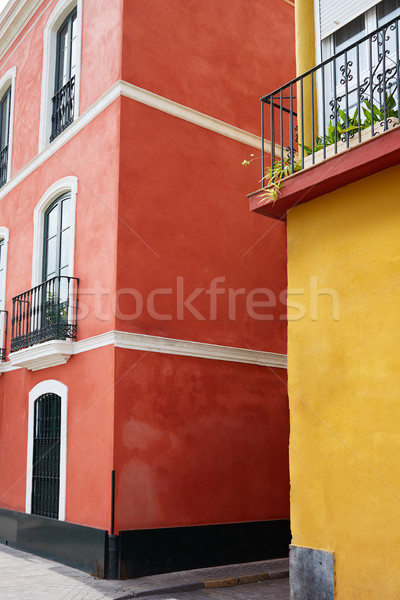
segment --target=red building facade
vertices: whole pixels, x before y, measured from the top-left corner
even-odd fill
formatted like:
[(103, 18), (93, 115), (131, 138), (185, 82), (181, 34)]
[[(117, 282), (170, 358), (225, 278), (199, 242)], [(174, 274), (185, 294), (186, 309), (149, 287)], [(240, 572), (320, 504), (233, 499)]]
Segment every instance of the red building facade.
[[(286, 388), (285, 232), (282, 224), (249, 216), (242, 200), (256, 171), (240, 169), (241, 161), (262, 147), (252, 104), (267, 82), (273, 88), (293, 75), (280, 61), (283, 51), (293, 53), (293, 6), (284, 0), (274, 3), (274, 23), (271, 27), (265, 2), (255, 0), (250, 8), (240, 0), (203, 3), (123, 0), (13, 0), (7, 4), (0, 21), (1, 178), (0, 197), (0, 307), (3, 360), (0, 364), (0, 540), (106, 576), (125, 576), (284, 555), (288, 544), (288, 412)], [(260, 252), (271, 257), (261, 274), (257, 264)]]

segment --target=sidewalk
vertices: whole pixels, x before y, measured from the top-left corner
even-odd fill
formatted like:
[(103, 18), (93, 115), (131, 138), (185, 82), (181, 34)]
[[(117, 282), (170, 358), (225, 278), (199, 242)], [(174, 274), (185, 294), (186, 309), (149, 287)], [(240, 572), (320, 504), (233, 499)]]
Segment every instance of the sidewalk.
[(283, 578), (288, 576), (288, 559), (280, 559), (173, 573), (120, 581), (107, 581), (94, 578), (85, 573), (0, 544), (0, 600), (118, 600), (199, 590), (208, 590)]

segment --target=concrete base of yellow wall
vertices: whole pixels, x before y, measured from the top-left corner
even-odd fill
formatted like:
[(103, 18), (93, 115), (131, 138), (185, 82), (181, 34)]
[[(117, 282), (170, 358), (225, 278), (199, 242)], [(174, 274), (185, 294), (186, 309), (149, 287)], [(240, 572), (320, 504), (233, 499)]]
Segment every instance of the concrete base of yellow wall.
[(291, 593), (290, 600), (334, 600), (335, 565), (333, 553), (318, 549), (304, 547), (290, 546), (290, 587)]

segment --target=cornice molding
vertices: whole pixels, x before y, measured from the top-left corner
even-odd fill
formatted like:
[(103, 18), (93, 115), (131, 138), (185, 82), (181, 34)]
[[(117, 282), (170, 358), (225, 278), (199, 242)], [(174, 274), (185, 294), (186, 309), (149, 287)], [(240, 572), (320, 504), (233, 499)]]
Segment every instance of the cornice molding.
[(26, 25), (36, 10), (43, 4), (45, 0), (18, 0), (14, 2), (9, 1), (2, 12), (0, 14), (0, 61), (22, 30)]
[[(258, 136), (225, 122), (164, 97), (124, 81), (121, 81), (121, 94), (126, 97), (176, 117), (234, 140), (247, 145), (256, 149), (261, 150), (261, 138)], [(265, 140), (265, 151), (270, 153), (271, 147), (270, 141)]]
[(283, 354), (212, 344), (186, 340), (119, 331), (111, 331), (73, 343), (73, 354), (77, 354), (109, 345), (113, 345), (118, 348), (184, 356), (249, 364), (287, 369), (287, 357)]
[(286, 368), (287, 363), (285, 355), (261, 351), (258, 351), (235, 347), (217, 345), (213, 344), (184, 340), (117, 331), (115, 334), (115, 347), (120, 348), (184, 356), (207, 359), (258, 365), (267, 367)]
[(9, 358), (12, 366), (26, 368), (33, 371), (60, 365), (66, 363), (69, 359), (73, 351), (73, 342), (69, 341), (56, 340), (34, 345), (31, 347), (19, 350), (10, 354)]
[[(120, 96), (124, 96), (141, 103), (196, 125), (207, 129), (261, 151), (261, 139), (255, 135), (182, 105), (122, 81), (117, 81), (111, 88), (100, 97), (49, 145), (39, 153), (7, 182), (0, 190), (0, 200), (60, 149)], [(265, 140), (265, 148), (268, 153), (270, 149), (270, 143)]]
[(11, 362), (0, 363), (0, 373), (9, 371), (24, 367), (30, 370), (37, 370), (66, 363), (71, 355), (75, 355), (107, 346), (124, 349), (205, 359), (250, 364), (266, 367), (287, 369), (287, 357), (283, 354), (274, 353), (186, 340), (119, 331), (110, 331), (77, 342), (63, 341), (54, 341), (36, 345), (10, 354), (9, 358)]

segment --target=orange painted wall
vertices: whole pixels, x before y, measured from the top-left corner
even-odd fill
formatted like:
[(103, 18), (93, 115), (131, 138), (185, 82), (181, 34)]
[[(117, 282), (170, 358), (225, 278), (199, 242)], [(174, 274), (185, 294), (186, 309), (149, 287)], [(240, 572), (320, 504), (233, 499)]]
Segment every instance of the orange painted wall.
[(110, 486), (113, 455), (112, 449), (113, 429), (113, 415), (114, 349), (110, 346), (72, 357), (66, 365), (33, 372), (23, 369), (4, 374), (0, 378), (1, 407), (0, 420), (0, 506), (25, 512), (25, 496), (27, 449), (28, 402), (29, 392), (36, 384), (47, 379), (57, 379), (68, 386), (67, 482), (66, 507), (66, 521), (108, 529), (110, 520), (111, 492)]
[[(121, 117), (122, 126), (121, 137), (120, 196), (119, 211), (117, 289), (138, 289), (144, 300), (144, 310), (135, 318), (129, 319), (137, 310), (138, 306), (133, 294), (121, 296), (119, 306), (123, 319), (117, 320), (117, 328), (129, 331), (282, 353), (286, 353), (286, 321), (281, 319), (287, 312), (279, 297), (286, 288), (286, 254), (284, 224), (268, 219), (259, 219), (249, 213), (245, 196), (252, 175), (239, 164), (249, 149), (234, 141), (161, 112), (123, 98)], [(177, 313), (177, 277), (182, 277), (185, 299), (197, 288), (205, 288), (192, 303), (202, 318), (198, 318), (185, 309), (181, 320)], [(254, 308), (254, 315), (267, 316), (268, 320), (252, 318), (253, 312), (246, 310), (246, 299), (251, 290), (271, 289), (270, 302), (276, 306)], [(216, 319), (211, 319), (210, 296), (206, 291), (214, 277), (224, 277), (225, 293), (217, 297)], [(155, 309), (161, 314), (172, 316), (171, 320), (153, 319), (146, 308), (146, 301), (156, 288), (170, 288), (173, 293), (155, 297)], [(229, 317), (229, 288), (246, 290), (246, 294), (236, 296), (236, 316)], [(253, 295), (256, 301), (268, 302), (267, 295)], [(263, 269), (259, 267), (259, 256), (267, 257)]]
[[(7, 265), (6, 307), (9, 312), (7, 348), (9, 353), (11, 332), (12, 297), (31, 288), (34, 208), (48, 187), (60, 178), (70, 175), (78, 176), (78, 187), (76, 215), (75, 275), (80, 280), (78, 340), (114, 329), (114, 310), (117, 230), (119, 101), (116, 101), (92, 122), (0, 201), (0, 224), (8, 227), (10, 232)], [(67, 459), (67, 494), (66, 517), (68, 521), (108, 529), (110, 520), (110, 479), (113, 466), (113, 403), (114, 349), (110, 346), (71, 357), (66, 365), (32, 372), (23, 369), (3, 374), (0, 378), (0, 473), (0, 507), (25, 511), (25, 484), (27, 441), (28, 393), (38, 382), (48, 379), (57, 379), (69, 387)], [(96, 289), (106, 290), (100, 300), (95, 294)]]
[[(50, 185), (63, 177), (73, 175), (78, 177), (78, 188), (76, 214), (75, 273), (80, 281), (80, 319), (78, 329), (79, 340), (114, 328), (114, 305), (117, 225), (118, 187), (118, 164), (119, 104), (117, 100), (83, 130), (2, 199), (0, 203), (0, 224), (9, 228), (9, 241), (7, 266), (6, 309), (12, 314), (12, 297), (31, 288), (32, 273), (33, 225), (34, 208)], [(101, 306), (94, 293), (97, 288), (108, 291), (101, 296)], [(7, 344), (10, 349), (11, 325), (10, 321)], [(109, 168), (103, 169), (105, 163)], [(92, 152), (87, 152), (89, 146)]]
[(294, 77), (294, 8), (283, 0), (228, 0), (224, 1), (206, 0), (199, 2), (192, 0), (146, 0), (129, 0), (124, 2), (123, 55), (122, 78), (133, 84), (259, 135), (260, 125), (259, 98)]
[[(284, 225), (249, 214), (245, 195), (259, 175), (240, 166), (254, 149), (124, 97), (116, 100), (0, 201), (0, 224), (9, 228), (6, 307), (11, 314), (11, 298), (31, 287), (34, 208), (50, 184), (67, 175), (78, 176), (75, 258), (75, 276), (80, 278), (78, 341), (113, 329), (273, 352), (286, 353), (286, 309), (279, 296), (286, 287), (286, 250)], [(117, 529), (286, 518), (288, 514), (288, 417), (285, 371), (240, 364), (116, 349), (107, 347), (73, 356), (66, 365), (32, 373), (23, 369), (0, 376), (0, 506), (24, 511), (28, 396), (35, 383), (55, 378), (69, 386), (68, 433), (67, 520), (108, 529), (110, 518), (110, 471), (117, 469)], [(292, 7), (280, 0), (274, 10), (274, 24), (261, 0), (247, 4), (233, 0), (222, 15), (220, 3), (169, 2), (125, 0), (122, 62), (121, 22), (122, 0), (84, 0), (82, 55), (81, 110), (85, 110), (121, 76), (127, 81), (259, 134), (258, 96), (291, 76), (277, 57), (291, 52)], [(25, 28), (0, 66), (0, 77), (15, 63), (17, 68), (12, 176), (37, 154), (41, 83), (43, 27), (56, 1), (44, 6), (33, 29)], [(137, 290), (146, 300), (155, 289), (171, 288), (172, 294), (156, 296), (156, 311), (171, 315), (171, 320), (156, 319), (145, 311), (135, 319), (115, 315), (116, 289)], [(177, 314), (177, 281), (183, 281), (185, 298), (197, 288), (204, 288), (192, 305), (205, 317), (201, 319), (184, 310), (182, 319)], [(210, 314), (210, 296), (205, 292), (215, 277), (224, 278), (225, 293), (217, 297), (215, 319)], [(272, 320), (252, 318), (244, 299), (253, 292), (255, 301), (265, 301), (264, 288), (271, 290), (270, 306), (253, 308), (255, 316), (270, 315)], [(135, 310), (130, 294), (121, 295), (117, 306), (125, 315)], [(237, 313), (229, 316), (229, 288), (240, 291), (234, 304)], [(269, 257), (261, 270), (259, 257)]]
[(115, 423), (116, 515), (116, 529), (197, 525), (201, 524), (288, 518), (288, 413), (285, 370), (234, 363), (116, 349), (116, 374)]
[[(57, 4), (57, 0), (45, 2), (35, 14), (35, 16), (22, 31), (1, 61), (0, 68), (0, 78), (13, 66), (17, 67), (15, 102), (14, 137), (12, 164), (12, 174), (16, 173), (38, 153), (40, 112), (43, 58), (43, 35), (45, 26)], [(80, 114), (86, 110), (99, 96), (105, 92), (121, 77), (122, 0), (83, 0), (81, 80), (80, 101)]]

